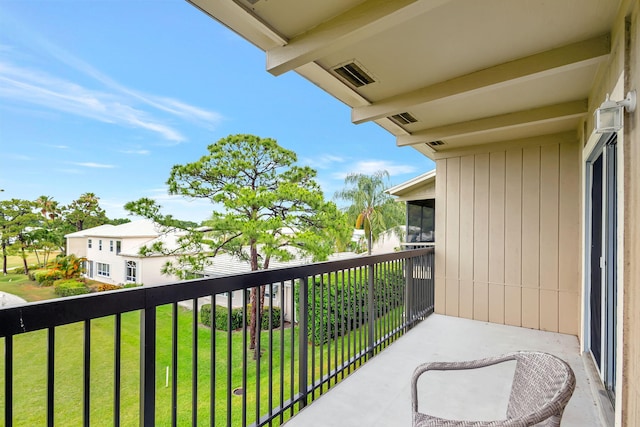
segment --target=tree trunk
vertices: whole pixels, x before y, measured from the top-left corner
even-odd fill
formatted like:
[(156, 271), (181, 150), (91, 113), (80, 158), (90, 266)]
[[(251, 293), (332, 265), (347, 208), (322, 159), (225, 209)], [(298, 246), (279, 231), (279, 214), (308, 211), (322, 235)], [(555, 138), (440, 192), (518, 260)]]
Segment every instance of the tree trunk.
[[(256, 310), (258, 306), (258, 294), (259, 288), (256, 287), (251, 289), (249, 305), (251, 305), (249, 325), (250, 338), (249, 349), (255, 350), (254, 359), (260, 353), (260, 349), (256, 349), (256, 337), (260, 330), (260, 320), (256, 314)], [(250, 262), (252, 271), (258, 271), (258, 254), (255, 240), (250, 243)]]
[(28, 269), (27, 254), (25, 253), (24, 246), (22, 249), (21, 247), (22, 255), (24, 270), (24, 272), (27, 276), (28, 274)]
[(7, 259), (6, 248), (6, 244), (3, 240), (2, 245), (3, 263), (3, 274), (6, 275), (7, 275)]

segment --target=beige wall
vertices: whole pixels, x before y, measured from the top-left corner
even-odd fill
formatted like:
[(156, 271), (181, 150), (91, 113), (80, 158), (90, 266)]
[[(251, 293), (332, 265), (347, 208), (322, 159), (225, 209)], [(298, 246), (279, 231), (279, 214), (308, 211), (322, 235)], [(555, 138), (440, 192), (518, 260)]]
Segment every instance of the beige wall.
[[(635, 112), (626, 115), (623, 139), (624, 161), (624, 203), (623, 268), (623, 303), (622, 310), (623, 324), (622, 339), (623, 343), (622, 368), (623, 385), (621, 395), (620, 416), (623, 426), (640, 425), (640, 127), (640, 109), (637, 105)], [(627, 59), (624, 84), (625, 90), (640, 90), (640, 30), (639, 26), (640, 2), (636, 2), (627, 17), (628, 34), (625, 49)]]
[(572, 334), (578, 334), (579, 327), (580, 287), (579, 277), (580, 259), (579, 219), (580, 215), (579, 145), (574, 133), (557, 136), (495, 145), (485, 152), (443, 155), (437, 160), (436, 201), (436, 312), (445, 314), (498, 323)]
[(87, 239), (83, 237), (81, 238), (66, 238), (66, 255), (74, 254), (78, 257), (87, 257)]
[[(619, 216), (618, 227), (618, 318), (617, 377), (617, 395), (615, 413), (616, 426), (633, 426), (640, 425), (640, 130), (638, 126), (640, 115), (640, 106), (636, 106), (636, 112), (625, 114), (624, 129), (618, 134), (618, 163), (622, 169), (618, 179)], [(609, 92), (615, 100), (622, 99), (630, 89), (640, 91), (640, 35), (638, 19), (640, 4), (637, 0), (624, 0), (615, 26), (612, 30), (612, 46), (610, 62), (597, 79), (589, 96), (590, 113), (598, 107)], [(593, 119), (591, 113), (585, 122), (583, 140), (585, 144), (592, 139)], [(588, 155), (589, 148), (588, 144), (583, 155)]]
[(435, 184), (434, 180), (432, 180), (411, 191), (404, 192), (399, 196), (397, 197), (397, 201), (411, 201), (418, 200), (431, 199), (435, 198)]

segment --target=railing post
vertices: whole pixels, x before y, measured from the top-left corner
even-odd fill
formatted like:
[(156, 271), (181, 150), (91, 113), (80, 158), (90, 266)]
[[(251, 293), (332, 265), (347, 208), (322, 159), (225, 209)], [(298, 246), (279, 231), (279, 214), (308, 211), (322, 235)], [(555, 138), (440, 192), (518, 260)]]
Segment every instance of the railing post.
[(374, 305), (375, 301), (374, 294), (374, 264), (369, 264), (368, 269), (368, 353), (369, 357), (373, 357), (374, 353), (375, 343), (375, 309)]
[(153, 427), (155, 423), (155, 369), (156, 347), (156, 307), (148, 307), (140, 311), (140, 427)]
[(308, 278), (301, 278), (298, 280), (299, 286), (299, 317), (298, 321), (299, 333), (299, 387), (300, 391), (299, 410), (301, 410), (307, 405), (308, 397), (308, 324), (309, 314), (308, 291)]
[(405, 265), (405, 279), (406, 283), (405, 290), (405, 325), (409, 330), (412, 326), (415, 313), (414, 306), (414, 277), (413, 258), (407, 258)]

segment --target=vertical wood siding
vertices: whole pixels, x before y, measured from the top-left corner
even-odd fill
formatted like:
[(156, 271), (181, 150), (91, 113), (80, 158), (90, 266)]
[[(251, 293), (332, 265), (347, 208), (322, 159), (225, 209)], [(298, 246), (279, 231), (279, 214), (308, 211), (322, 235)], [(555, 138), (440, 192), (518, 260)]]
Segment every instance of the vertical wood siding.
[(436, 311), (444, 314), (498, 323), (572, 334), (579, 334), (579, 252), (580, 248), (579, 231), (580, 199), (579, 154), (577, 141), (503, 150), (437, 160), (436, 199)]

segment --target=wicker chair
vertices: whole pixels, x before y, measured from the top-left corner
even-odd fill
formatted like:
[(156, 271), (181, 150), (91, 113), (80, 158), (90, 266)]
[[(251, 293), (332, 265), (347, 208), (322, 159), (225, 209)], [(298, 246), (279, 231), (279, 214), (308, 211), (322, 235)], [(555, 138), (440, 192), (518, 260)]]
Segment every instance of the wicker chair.
[[(417, 367), (412, 377), (412, 407), (414, 427), (430, 427), (434, 426), (460, 427), (507, 426), (511, 427), (540, 426), (559, 426), (562, 415), (575, 387), (575, 376), (569, 365), (561, 359), (549, 354), (537, 352), (515, 352), (496, 357), (464, 362), (442, 362), (426, 363)], [(441, 371), (474, 369), (516, 360), (516, 367), (506, 415), (506, 419), (493, 421), (448, 420), (418, 412), (417, 385), (419, 376), (429, 370)]]

